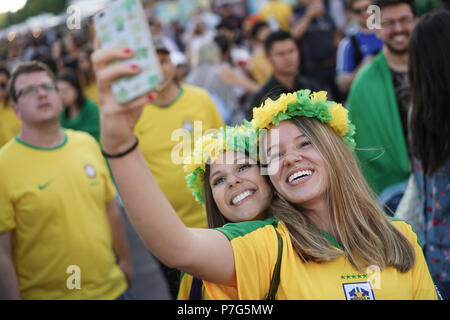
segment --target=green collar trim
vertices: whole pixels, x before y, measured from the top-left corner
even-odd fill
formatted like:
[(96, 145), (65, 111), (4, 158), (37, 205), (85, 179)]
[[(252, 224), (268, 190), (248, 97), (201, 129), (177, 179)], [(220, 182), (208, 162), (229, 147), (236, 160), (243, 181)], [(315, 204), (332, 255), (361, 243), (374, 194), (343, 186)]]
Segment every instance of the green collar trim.
[(239, 237), (242, 237), (255, 231), (266, 226), (271, 225), (276, 228), (278, 225), (278, 219), (272, 216), (271, 216), (263, 220), (247, 221), (243, 222), (233, 223), (229, 223), (219, 228), (214, 229), (223, 233), (227, 237), (229, 241)]
[(343, 251), (344, 249), (340, 246), (335, 237), (330, 234), (327, 232), (323, 230), (320, 230), (322, 234), (328, 241), (328, 242), (336, 248)]
[(166, 105), (161, 105), (153, 104), (156, 106), (162, 108), (166, 108), (172, 106), (174, 104), (180, 99), (184, 92), (184, 90), (183, 86), (179, 86), (180, 91), (179, 92), (179, 93), (175, 99), (173, 101)]
[(63, 131), (64, 135), (64, 140), (62, 144), (58, 146), (49, 148), (41, 147), (34, 146), (25, 142), (22, 140), (17, 136), (15, 138), (16, 141), (21, 144), (32, 149), (43, 151), (51, 151), (59, 149), (66, 145), (68, 138), (66, 132)]

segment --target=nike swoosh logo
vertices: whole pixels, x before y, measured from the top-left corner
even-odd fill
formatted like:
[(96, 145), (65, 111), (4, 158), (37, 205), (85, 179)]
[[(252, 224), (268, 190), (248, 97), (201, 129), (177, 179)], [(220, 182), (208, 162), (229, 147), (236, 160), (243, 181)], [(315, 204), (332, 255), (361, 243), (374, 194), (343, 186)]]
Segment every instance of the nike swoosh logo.
[(138, 134), (140, 135), (144, 135), (148, 133), (151, 129), (149, 128), (147, 129), (138, 130)]
[(38, 186), (39, 190), (43, 190), (47, 188), (53, 181), (55, 179), (52, 179), (50, 180), (44, 184), (41, 185), (40, 183)]

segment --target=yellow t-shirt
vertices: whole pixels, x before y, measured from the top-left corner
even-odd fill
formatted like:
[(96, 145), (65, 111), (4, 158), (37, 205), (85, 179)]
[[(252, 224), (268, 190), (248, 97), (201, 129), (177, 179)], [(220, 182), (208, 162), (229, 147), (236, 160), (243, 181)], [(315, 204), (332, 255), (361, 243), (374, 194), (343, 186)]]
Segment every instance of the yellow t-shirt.
[(270, 1), (261, 9), (260, 15), (263, 19), (267, 21), (271, 16), (276, 19), (280, 26), (283, 31), (290, 32), (289, 18), (291, 17), (292, 13), (292, 8), (289, 4), (279, 1)]
[(10, 140), (14, 137), (19, 134), (21, 127), (21, 123), (19, 118), (15, 114), (12, 108), (4, 106), (0, 102), (0, 149), (4, 145)]
[(273, 73), (273, 69), (265, 54), (264, 49), (260, 48), (251, 56), (252, 69), (252, 73), (257, 82), (261, 85), (264, 85), (269, 79)]
[(87, 85), (84, 89), (84, 93), (87, 98), (95, 102), (95, 104), (99, 107), (98, 91), (95, 81)]
[[(420, 246), (417, 241), (417, 236), (409, 225), (402, 221), (395, 221), (391, 222), (411, 241), (415, 249), (416, 259), (414, 267), (406, 273), (401, 273), (391, 266), (379, 272), (376, 267), (369, 267), (363, 272), (358, 272), (343, 255), (334, 261), (325, 263), (302, 262), (292, 245), (288, 232), (283, 222), (279, 222), (276, 218), (271, 217), (263, 221), (253, 221), (234, 224), (229, 224), (217, 229), (225, 234), (231, 243), (234, 255), (237, 281), (237, 294), (231, 299), (252, 300), (258, 300), (265, 299), (268, 293), (273, 272), (277, 257), (277, 237), (273, 227), (276, 227), (283, 240), (283, 248), (279, 288), (276, 295), (276, 299), (285, 300), (289, 299), (334, 300), (345, 299), (349, 300), (360, 299), (364, 300), (417, 299), (437, 299), (437, 294)], [(210, 299), (229, 299), (231, 291), (211, 282), (203, 281)], [(331, 245), (339, 245), (331, 235), (325, 234)]]
[[(193, 280), (194, 279), (192, 275), (181, 272), (181, 276), (180, 285), (177, 300), (190, 300), (191, 288), (192, 288)], [(226, 286), (220, 286), (221, 294), (220, 300), (230, 300), (237, 299), (237, 291), (236, 287)], [(201, 295), (201, 300), (213, 300), (213, 298), (203, 284), (202, 280)]]
[[(125, 276), (117, 264), (113, 250), (112, 235), (106, 212), (105, 203), (112, 201), (116, 192), (110, 178), (109, 172), (96, 141), (86, 133), (66, 129), (66, 141), (59, 147), (47, 149), (30, 146), (17, 138), (10, 141), (0, 152), (0, 232), (12, 231), (12, 255), (18, 278), (20, 292), (24, 299), (114, 299), (121, 295), (127, 287)], [(80, 290), (75, 286), (81, 283)]]
[(171, 105), (162, 107), (152, 104), (145, 105), (142, 114), (135, 128), (135, 133), (139, 140), (139, 147), (152, 171), (154, 176), (160, 187), (181, 219), (187, 227), (198, 228), (207, 228), (206, 215), (203, 207), (196, 202), (191, 191), (187, 187), (182, 161), (182, 148), (184, 144), (184, 151), (186, 156), (190, 154), (193, 146), (194, 139), (200, 138), (205, 131), (212, 128), (219, 128), (223, 123), (215, 106), (208, 93), (200, 88), (183, 84), (179, 96)]

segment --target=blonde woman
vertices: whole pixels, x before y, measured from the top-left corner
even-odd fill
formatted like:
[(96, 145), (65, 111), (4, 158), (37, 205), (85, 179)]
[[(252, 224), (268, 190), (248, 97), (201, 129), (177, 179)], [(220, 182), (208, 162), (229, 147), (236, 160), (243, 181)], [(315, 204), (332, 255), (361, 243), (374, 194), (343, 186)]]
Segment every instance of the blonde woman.
[[(333, 222), (339, 229), (307, 222), (306, 227), (299, 229), (308, 233), (304, 236), (313, 243), (297, 242), (297, 236), (287, 224), (275, 217), (270, 217), (265, 220), (230, 224), (218, 229), (190, 229), (185, 227), (159, 188), (139, 149), (133, 130), (143, 105), (147, 102), (149, 97), (141, 97), (125, 105), (118, 104), (111, 91), (111, 82), (118, 77), (135, 74), (140, 71), (125, 63), (108, 64), (113, 60), (130, 58), (133, 54), (122, 47), (96, 50), (92, 57), (98, 83), (101, 105), (101, 126), (103, 141), (103, 152), (107, 156), (120, 193), (131, 221), (151, 252), (164, 263), (204, 280), (204, 284), (215, 298), (222, 298), (221, 286), (228, 286), (236, 289), (238, 299), (265, 299), (269, 291), (277, 260), (278, 244), (277, 229), (283, 244), (282, 259), (279, 288), (275, 297), (279, 299), (436, 299), (436, 293), (425, 262), (413, 232), (400, 225), (401, 234), (392, 229), (380, 219), (372, 223), (373, 228), (367, 228), (364, 220), (350, 221), (352, 225), (347, 226), (344, 210), (358, 210), (362, 214), (351, 213), (352, 218), (361, 219), (367, 210), (382, 212), (378, 208), (372, 209), (370, 196), (366, 201), (346, 205), (335, 177), (326, 173), (328, 164), (306, 169), (325, 179), (319, 188), (314, 190), (330, 189), (330, 192), (315, 194), (320, 197), (331, 197), (334, 217)], [(379, 267), (378, 282), (371, 283), (371, 262), (352, 239), (362, 240), (365, 236), (369, 240), (378, 239), (376, 243), (381, 248), (377, 251), (365, 241), (361, 246), (380, 253), (374, 260), (375, 275)], [(397, 269), (396, 260), (384, 255), (392, 252), (387, 247), (390, 243), (382, 243), (390, 237), (381, 237), (382, 233), (391, 234), (393, 239), (402, 239), (404, 245), (394, 251), (394, 257), (405, 256), (404, 268)], [(233, 206), (233, 188), (239, 184), (233, 183), (213, 195), (216, 202), (224, 206), (220, 211)], [(289, 106), (293, 102), (284, 96), (274, 106)], [(320, 141), (326, 146), (336, 142), (344, 144), (334, 131), (335, 141)], [(279, 143), (280, 148), (290, 147), (284, 151), (291, 153), (292, 144), (289, 137), (287, 145)], [(348, 176), (351, 183), (356, 183), (360, 173)], [(329, 163), (344, 168), (349, 158), (341, 163)], [(357, 192), (350, 201), (360, 200)], [(255, 209), (244, 207), (245, 201), (240, 209), (244, 211)], [(284, 194), (283, 187), (280, 183), (278, 192)], [(336, 239), (336, 248), (331, 245), (331, 239)], [(265, 109), (265, 116), (274, 110)], [(332, 127), (326, 124), (319, 124), (327, 129)], [(272, 178), (274, 184), (283, 180)], [(345, 173), (358, 168), (351, 166)], [(306, 97), (302, 96), (300, 103), (306, 102)], [(327, 105), (324, 114), (333, 107)], [(300, 214), (299, 210), (293, 210), (291, 214)], [(294, 242), (299, 244), (298, 250), (293, 246)], [(353, 238), (350, 232), (358, 232)], [(337, 230), (333, 237), (333, 230)]]
[[(401, 221), (390, 221), (379, 207), (372, 192), (360, 172), (351, 151), (354, 145), (353, 135), (354, 129), (347, 117), (347, 111), (342, 105), (326, 100), (326, 92), (312, 93), (307, 89), (280, 97), (276, 102), (269, 100), (260, 108), (255, 108), (252, 123), (256, 129), (269, 129), (267, 148), (267, 159), (271, 181), (279, 195), (272, 205), (272, 213), (283, 222), (290, 237), (291, 244), (287, 244), (287, 250), (297, 254), (292, 263), (297, 265), (303, 285), (295, 287), (295, 295), (304, 298), (338, 298), (338, 293), (345, 293), (346, 299), (395, 299), (436, 298), (436, 293), (416, 235), (409, 225)], [(288, 280), (288, 274), (281, 271), (280, 290)], [(277, 131), (277, 139), (272, 139), (271, 131)]]

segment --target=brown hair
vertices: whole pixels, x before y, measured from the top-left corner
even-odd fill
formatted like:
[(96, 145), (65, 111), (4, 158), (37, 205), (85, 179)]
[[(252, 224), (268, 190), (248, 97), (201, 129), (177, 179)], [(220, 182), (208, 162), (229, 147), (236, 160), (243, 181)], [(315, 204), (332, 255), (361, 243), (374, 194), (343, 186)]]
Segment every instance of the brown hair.
[(14, 102), (17, 102), (17, 93), (15, 89), (15, 82), (18, 76), (22, 74), (27, 74), (35, 72), (46, 72), (53, 82), (55, 82), (55, 76), (48, 66), (41, 62), (34, 60), (32, 61), (20, 63), (14, 67), (9, 81), (9, 85), (11, 97)]
[(328, 167), (330, 183), (327, 190), (329, 207), (331, 212), (331, 220), (342, 251), (337, 250), (331, 246), (322, 231), (317, 228), (307, 216), (301, 213), (301, 208), (297, 208), (279, 195), (274, 200), (271, 207), (273, 215), (283, 221), (289, 231), (294, 248), (302, 260), (319, 262), (332, 261), (344, 255), (355, 268), (361, 271), (365, 268), (374, 265), (382, 270), (388, 266), (392, 266), (404, 273), (413, 267), (415, 258), (415, 251), (409, 240), (392, 224), (379, 206), (372, 191), (365, 180), (358, 167), (356, 160), (341, 138), (334, 133), (330, 127), (321, 123), (317, 119), (301, 117), (292, 120), (311, 141), (323, 158)]
[(209, 181), (210, 173), (210, 164), (206, 164), (205, 168), (204, 179), (204, 184), (205, 206), (208, 225), (208, 228), (216, 228), (221, 227), (225, 224), (231, 222), (227, 219), (226, 219), (218, 208), (212, 194), (212, 189)]

